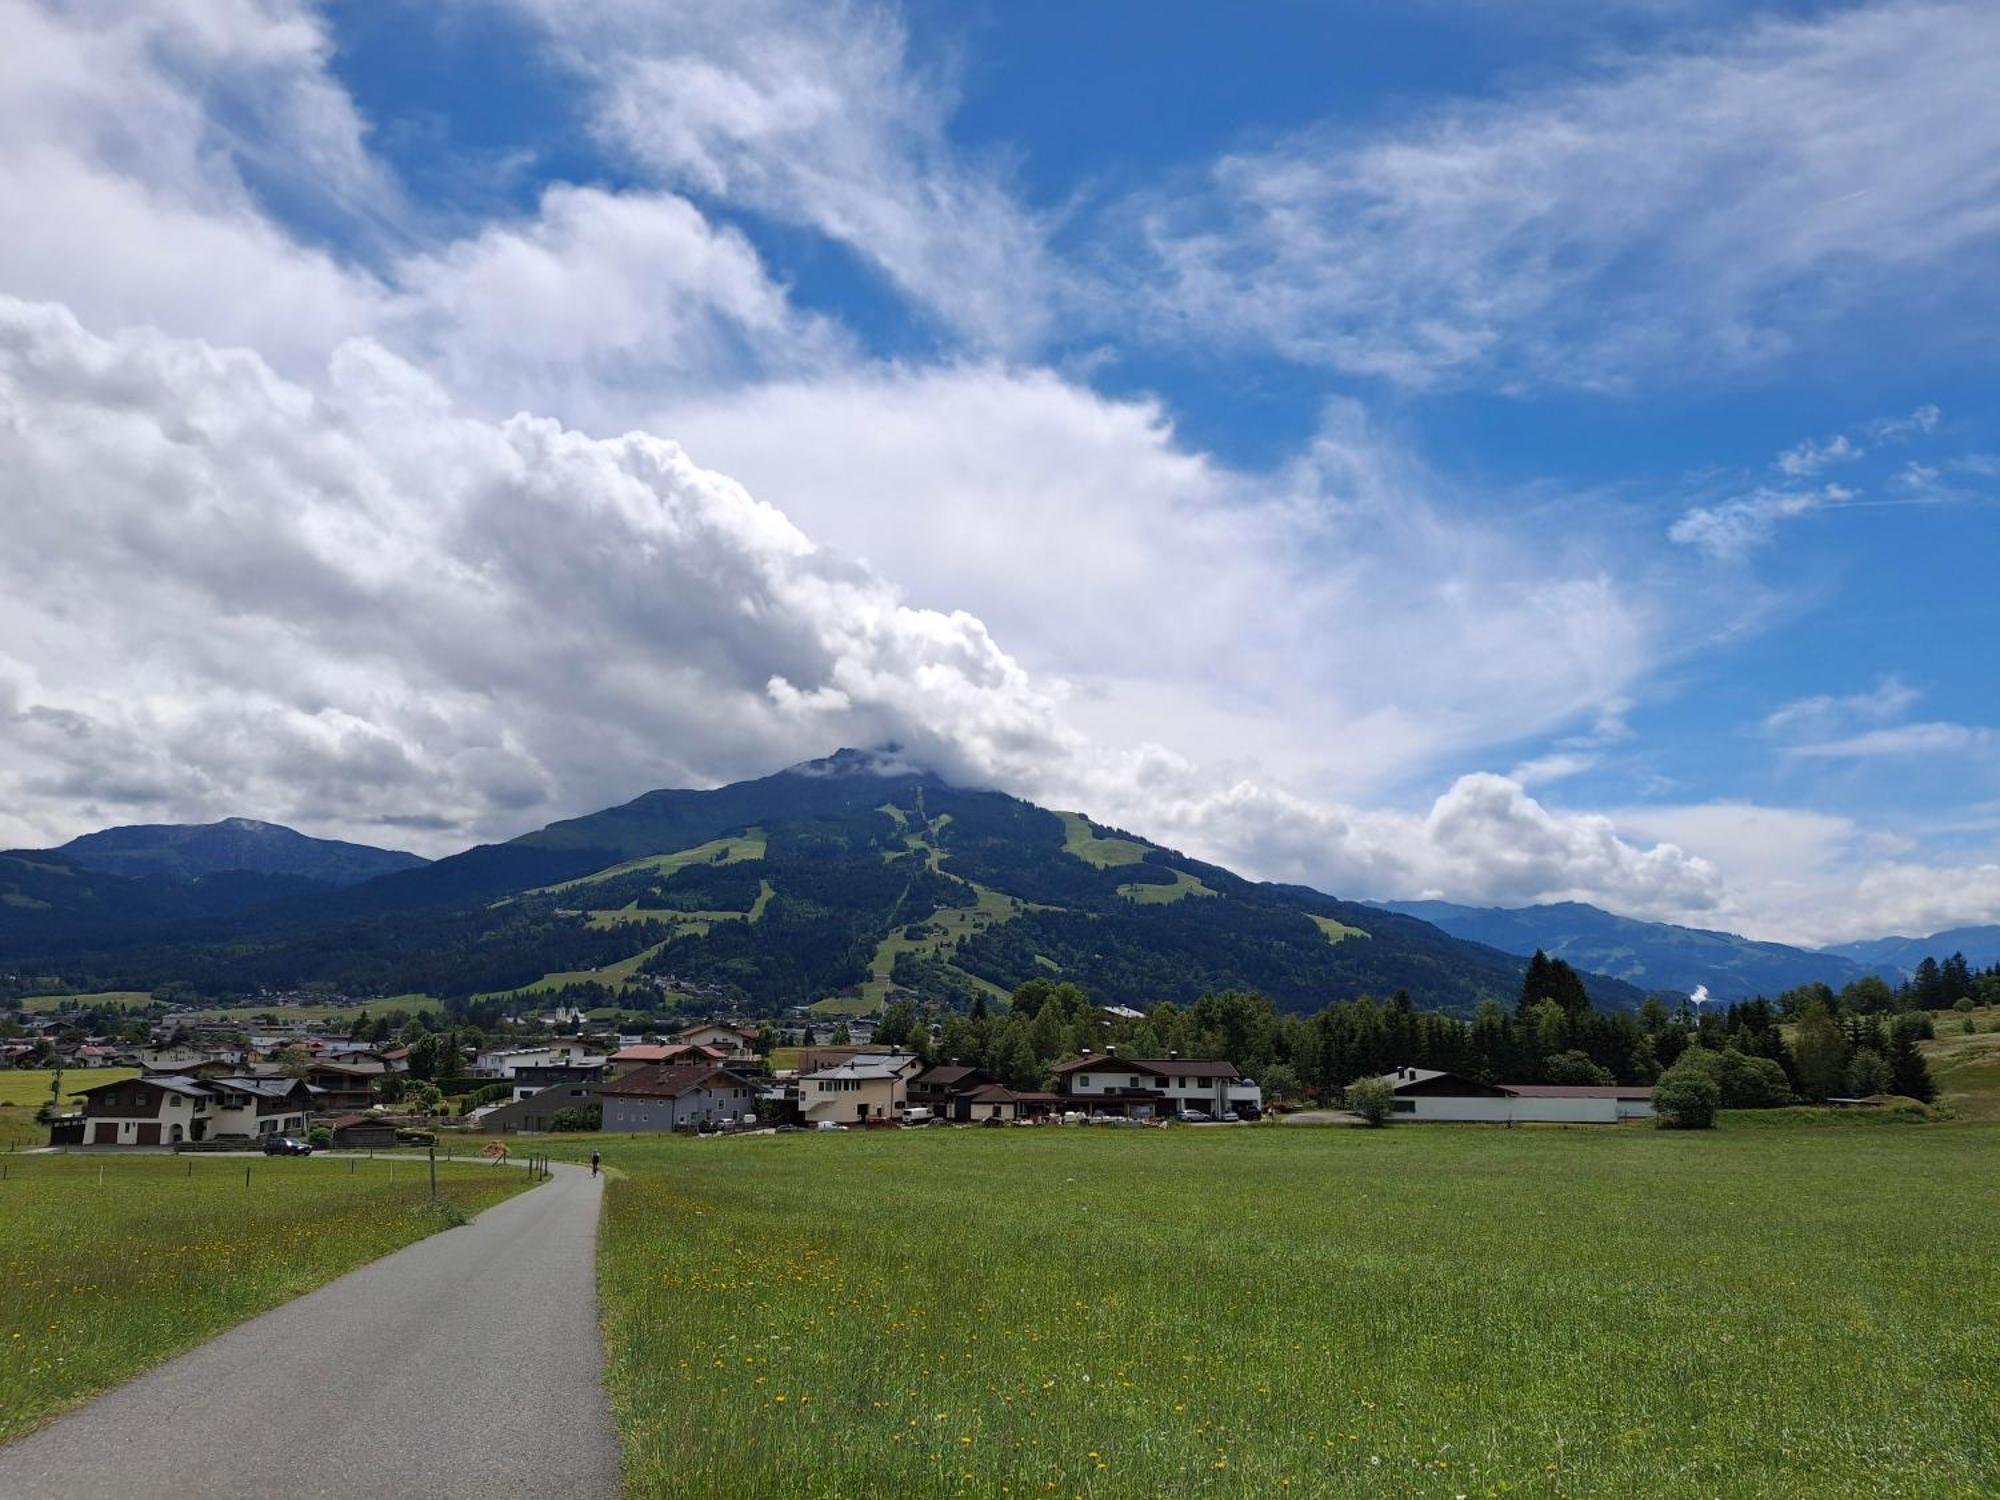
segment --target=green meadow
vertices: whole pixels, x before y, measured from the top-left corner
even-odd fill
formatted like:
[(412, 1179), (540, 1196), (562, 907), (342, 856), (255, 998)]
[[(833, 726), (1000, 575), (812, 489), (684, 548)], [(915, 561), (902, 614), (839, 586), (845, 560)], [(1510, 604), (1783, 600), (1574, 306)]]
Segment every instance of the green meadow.
[[(49, 1127), (35, 1122), (35, 1112), (49, 1100), (50, 1070), (0, 1070), (0, 1151), (16, 1151), (48, 1145)], [(135, 1077), (137, 1070), (127, 1069), (69, 1069), (62, 1074), (63, 1109), (75, 1108), (73, 1094), (76, 1090)]]
[(686, 1140), (604, 1137), (558, 1143), (558, 1152), (601, 1146), (613, 1171), (599, 1256), (610, 1387), (632, 1496), (959, 1496), (1988, 1495), (2000, 1492), (2000, 1130), (1966, 1124), (1738, 1130), (1599, 1129), (960, 1130)]
[[(0, 1442), (19, 1435), (50, 1416), (252, 1316), (436, 1230), (445, 1221), (427, 1209), (428, 1177), (414, 1161), (86, 1155), (7, 1157), (0, 1191)], [(439, 1164), (439, 1194), (469, 1214), (529, 1185), (525, 1171), (486, 1164)], [(307, 1393), (267, 1393), (289, 1400)]]

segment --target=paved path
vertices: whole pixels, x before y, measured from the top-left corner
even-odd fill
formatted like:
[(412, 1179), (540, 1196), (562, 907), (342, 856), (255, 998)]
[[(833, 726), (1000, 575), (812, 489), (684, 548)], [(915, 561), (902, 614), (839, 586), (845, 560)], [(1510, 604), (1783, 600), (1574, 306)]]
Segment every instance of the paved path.
[(238, 1327), (0, 1450), (0, 1500), (369, 1500), (374, 1497), (419, 1497), (423, 1500), (609, 1500), (619, 1494), (617, 1451), (603, 1389), (593, 1255), (603, 1183), (580, 1168), (558, 1165), (552, 1180), (517, 1194), (465, 1226), (442, 1231)]

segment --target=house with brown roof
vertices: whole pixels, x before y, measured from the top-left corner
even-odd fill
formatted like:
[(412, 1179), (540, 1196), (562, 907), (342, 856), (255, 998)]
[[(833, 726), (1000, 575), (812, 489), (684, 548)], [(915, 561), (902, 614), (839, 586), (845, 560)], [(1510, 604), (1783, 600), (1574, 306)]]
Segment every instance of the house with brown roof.
[(644, 1066), (600, 1086), (603, 1106), (602, 1129), (613, 1132), (653, 1132), (742, 1122), (756, 1113), (757, 1084), (742, 1075), (709, 1062)]
[(686, 1065), (702, 1062), (719, 1065), (727, 1059), (720, 1049), (692, 1043), (676, 1042), (672, 1043), (642, 1043), (622, 1048), (611, 1054), (608, 1060), (608, 1076), (618, 1078), (645, 1066)]
[(756, 1059), (755, 1045), (759, 1034), (757, 1029), (729, 1023), (708, 1022), (685, 1027), (676, 1034), (676, 1040), (685, 1044), (715, 1048), (729, 1062), (750, 1062)]
[(910, 1109), (924, 1108), (940, 1119), (967, 1118), (955, 1110), (956, 1102), (973, 1091), (997, 1084), (998, 1080), (984, 1070), (972, 1066), (940, 1064), (925, 1068), (908, 1079), (905, 1102)]
[(1485, 1083), (1443, 1070), (1403, 1067), (1380, 1078), (1394, 1093), (1393, 1115), (1412, 1120), (1507, 1123), (1611, 1123), (1654, 1115), (1652, 1087), (1641, 1085), (1564, 1085)]
[(239, 1077), (203, 1079), (161, 1074), (103, 1084), (77, 1092), (84, 1101), (82, 1144), (114, 1146), (170, 1146), (188, 1142), (231, 1137), (247, 1139), (303, 1130), (314, 1103), (312, 1091), (297, 1079)]
[(1057, 1085), (1065, 1111), (1144, 1118), (1170, 1117), (1184, 1110), (1197, 1111), (1216, 1119), (1232, 1117), (1238, 1108), (1262, 1107), (1261, 1088), (1227, 1060), (1184, 1058), (1173, 1052), (1164, 1058), (1121, 1058), (1113, 1047), (1102, 1054), (1090, 1053), (1055, 1066)]

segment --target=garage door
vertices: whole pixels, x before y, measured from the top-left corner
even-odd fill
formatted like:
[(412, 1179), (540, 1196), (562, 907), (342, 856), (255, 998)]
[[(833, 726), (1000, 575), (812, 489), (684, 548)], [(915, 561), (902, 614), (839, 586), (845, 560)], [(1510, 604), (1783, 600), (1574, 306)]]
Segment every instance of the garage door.
[(161, 1126), (157, 1123), (142, 1123), (137, 1126), (137, 1143), (144, 1145), (157, 1145), (161, 1143)]
[(100, 1121), (95, 1124), (94, 1144), (115, 1144), (117, 1140), (118, 1128), (116, 1122)]

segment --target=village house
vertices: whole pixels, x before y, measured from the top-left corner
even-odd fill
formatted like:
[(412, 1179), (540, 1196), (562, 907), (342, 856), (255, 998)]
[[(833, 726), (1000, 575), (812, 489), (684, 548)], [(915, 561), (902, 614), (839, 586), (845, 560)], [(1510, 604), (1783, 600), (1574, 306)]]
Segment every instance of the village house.
[(527, 1047), (495, 1048), (477, 1054), (473, 1069), (474, 1075), (494, 1079), (512, 1079), (520, 1068), (562, 1065), (602, 1065), (608, 1060), (579, 1042), (562, 1042)]
[(83, 1100), (83, 1145), (167, 1146), (226, 1137), (252, 1139), (265, 1135), (302, 1131), (315, 1102), (309, 1086), (295, 1079), (229, 1078), (199, 1080), (173, 1075), (151, 1075), (76, 1091)]
[(1381, 1078), (1394, 1092), (1394, 1116), (1414, 1120), (1510, 1123), (1613, 1123), (1632, 1118), (1648, 1118), (1654, 1114), (1651, 1086), (1487, 1084), (1442, 1070), (1403, 1067)]
[(906, 1090), (906, 1102), (909, 1109), (926, 1108), (937, 1118), (954, 1119), (953, 1104), (962, 1096), (998, 1082), (990, 1073), (972, 1066), (939, 1064), (922, 1069), (909, 1079)]
[(622, 1047), (609, 1057), (609, 1076), (615, 1078), (626, 1075), (641, 1067), (702, 1062), (719, 1064), (725, 1061), (725, 1054), (717, 1048), (696, 1044), (678, 1042), (674, 1043), (637, 1043)]
[(668, 1131), (707, 1124), (740, 1123), (755, 1115), (756, 1084), (738, 1073), (705, 1062), (685, 1065), (647, 1066), (601, 1086), (603, 1106), (602, 1129), (613, 1132)]
[(1090, 1114), (1110, 1114), (1138, 1118), (1170, 1117), (1183, 1110), (1196, 1111), (1216, 1119), (1232, 1117), (1240, 1109), (1261, 1109), (1262, 1093), (1256, 1082), (1243, 1078), (1235, 1064), (1224, 1060), (1183, 1058), (1176, 1053), (1153, 1059), (1119, 1057), (1113, 1048), (1098, 1056), (1090, 1053), (1054, 1068), (1063, 1108)]
[(556, 1129), (556, 1116), (565, 1109), (586, 1110), (600, 1105), (603, 1085), (597, 1078), (582, 1078), (538, 1086), (525, 1093), (518, 1089), (512, 1100), (481, 1112), (476, 1126), (482, 1133), (547, 1132)]
[(376, 1099), (375, 1082), (388, 1071), (383, 1063), (358, 1061), (316, 1062), (305, 1067), (303, 1078), (320, 1097), (323, 1108), (332, 1111), (366, 1110)]
[(675, 1035), (680, 1043), (710, 1047), (721, 1053), (725, 1060), (732, 1063), (757, 1061), (755, 1046), (759, 1034), (756, 1029), (728, 1023), (703, 1023), (684, 1028)]
[(799, 1076), (799, 1106), (803, 1122), (811, 1126), (822, 1122), (845, 1123), (900, 1119), (907, 1107), (908, 1081), (923, 1065), (914, 1054), (895, 1053), (862, 1054)]

